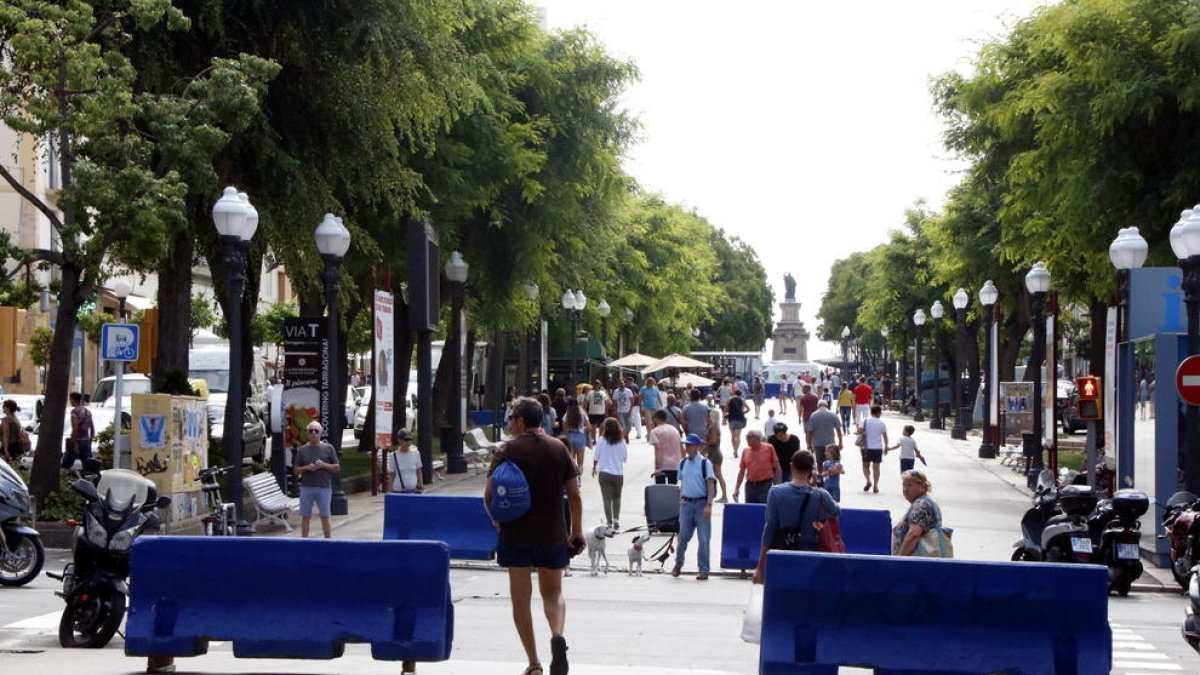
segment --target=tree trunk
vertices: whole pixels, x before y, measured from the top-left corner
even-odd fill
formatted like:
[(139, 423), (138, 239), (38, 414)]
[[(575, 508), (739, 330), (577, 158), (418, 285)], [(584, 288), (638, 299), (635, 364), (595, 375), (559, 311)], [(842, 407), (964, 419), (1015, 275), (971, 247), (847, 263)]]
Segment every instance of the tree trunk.
[(158, 352), (152, 367), (152, 382), (154, 391), (160, 390), (170, 371), (187, 371), (189, 367), (189, 349), (191, 345), (191, 306), (192, 266), (194, 250), (194, 239), (192, 230), (183, 230), (173, 234), (169, 250), (163, 260), (164, 267), (158, 275), (157, 303), (160, 310), (158, 316)]
[(439, 429), (443, 426), (452, 425), (452, 421), (448, 417), (449, 406), (452, 396), (457, 396), (458, 390), (452, 381), (451, 364), (455, 355), (446, 349), (451, 346), (452, 339), (447, 339), (435, 374), (433, 388), (433, 419), (435, 428)]
[(80, 293), (81, 272), (73, 265), (64, 265), (61, 270), (61, 288), (56, 316), (56, 322), (50, 349), (43, 413), (31, 475), (30, 492), (40, 502), (59, 488), (59, 472), (63, 454), (64, 420), (68, 404), (74, 336), (77, 323), (77, 312), (82, 303), (82, 297)]
[[(406, 400), (415, 390), (416, 382), (409, 382), (410, 365), (412, 361), (414, 345), (414, 334), (409, 328), (409, 308), (399, 294), (394, 298), (395, 317), (394, 336), (394, 360), (397, 370), (395, 381), (396, 391), (403, 392)], [(405, 401), (396, 401), (392, 432), (406, 425), (408, 409)], [(428, 404), (426, 402), (418, 401), (418, 405)]]

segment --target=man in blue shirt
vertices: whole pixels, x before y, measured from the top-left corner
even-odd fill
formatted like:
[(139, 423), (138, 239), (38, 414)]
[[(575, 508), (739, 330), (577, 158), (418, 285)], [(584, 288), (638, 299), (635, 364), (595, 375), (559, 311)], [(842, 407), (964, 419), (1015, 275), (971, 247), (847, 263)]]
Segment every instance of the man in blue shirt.
[(704, 440), (696, 434), (690, 432), (684, 440), (686, 457), (680, 462), (678, 479), (681, 488), (680, 525), (676, 561), (671, 573), (673, 577), (680, 577), (687, 547), (693, 535), (698, 533), (698, 580), (705, 580), (709, 578), (712, 505), (715, 497), (716, 487), (715, 472), (711, 463), (699, 453)]

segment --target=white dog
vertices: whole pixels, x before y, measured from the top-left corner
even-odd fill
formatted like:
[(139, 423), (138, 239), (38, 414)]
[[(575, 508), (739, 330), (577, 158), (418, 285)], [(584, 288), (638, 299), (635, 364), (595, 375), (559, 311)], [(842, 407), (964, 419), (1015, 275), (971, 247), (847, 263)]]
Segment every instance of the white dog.
[(607, 575), (609, 565), (606, 554), (606, 539), (614, 537), (615, 533), (608, 525), (599, 525), (586, 532), (585, 537), (591, 564), (590, 571), (590, 576), (597, 576), (600, 571), (600, 560), (603, 559), (604, 568), (603, 573)]
[(632, 545), (628, 551), (630, 576), (642, 576), (642, 568), (645, 557), (644, 545), (650, 540), (650, 535), (646, 533), (637, 535), (632, 541)]

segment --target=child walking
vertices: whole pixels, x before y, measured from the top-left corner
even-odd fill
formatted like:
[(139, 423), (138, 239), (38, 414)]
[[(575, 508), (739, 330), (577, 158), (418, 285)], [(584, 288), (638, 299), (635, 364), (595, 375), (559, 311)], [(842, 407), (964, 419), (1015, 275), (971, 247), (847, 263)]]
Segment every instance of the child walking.
[(901, 474), (914, 468), (916, 459), (920, 459), (923, 465), (927, 465), (926, 461), (919, 450), (913, 436), (915, 432), (915, 427), (911, 425), (906, 425), (903, 429), (903, 433), (897, 444), (886, 449), (885, 453), (896, 449), (900, 449), (900, 468)]
[(845, 471), (840, 461), (840, 448), (836, 445), (828, 445), (825, 450), (826, 460), (822, 463), (821, 474), (824, 489), (833, 497), (835, 502), (840, 502), (840, 477)]

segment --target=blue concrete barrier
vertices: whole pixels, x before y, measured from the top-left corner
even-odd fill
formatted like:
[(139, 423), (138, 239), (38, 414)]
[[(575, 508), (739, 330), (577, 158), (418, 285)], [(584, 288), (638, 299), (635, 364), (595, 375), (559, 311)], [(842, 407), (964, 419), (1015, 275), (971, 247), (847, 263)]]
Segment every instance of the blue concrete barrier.
[(485, 428), (491, 427), (495, 418), (495, 412), (492, 410), (471, 410), (468, 414), (468, 418), (473, 426)]
[[(765, 504), (726, 504), (724, 508), (721, 537), (721, 568), (728, 569), (749, 570), (755, 568), (758, 562), (762, 534), (765, 523)], [(840, 530), (848, 553), (875, 555), (890, 555), (891, 532), (890, 511), (884, 510), (848, 509), (843, 507), (839, 520)]]
[(446, 542), (452, 559), (489, 560), (493, 558), (497, 545), (498, 535), (484, 507), (482, 496), (394, 494), (387, 494), (385, 499), (383, 540), (430, 540)]
[(235, 657), (327, 659), (341, 657), (346, 642), (370, 642), (372, 657), (385, 660), (443, 661), (450, 657), (453, 633), (453, 607), (450, 594), (448, 549), (442, 542), (403, 542), (154, 536), (137, 538), (131, 553), (130, 599), (125, 646), (127, 656), (196, 656), (207, 652), (209, 640), (231, 641)]
[(1112, 664), (1111, 632), (1107, 622), (1107, 571), (1103, 566), (991, 562), (770, 551), (766, 568), (759, 672), (764, 675), (803, 673), (836, 674), (839, 666), (869, 668), (881, 675), (911, 675), (917, 673), (1099, 675), (1108, 673)]

